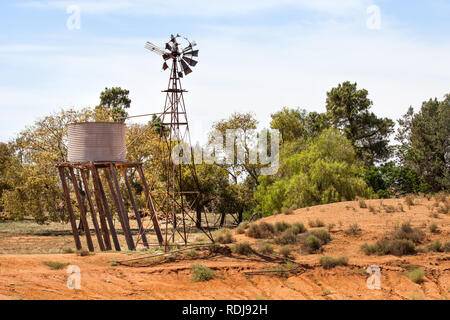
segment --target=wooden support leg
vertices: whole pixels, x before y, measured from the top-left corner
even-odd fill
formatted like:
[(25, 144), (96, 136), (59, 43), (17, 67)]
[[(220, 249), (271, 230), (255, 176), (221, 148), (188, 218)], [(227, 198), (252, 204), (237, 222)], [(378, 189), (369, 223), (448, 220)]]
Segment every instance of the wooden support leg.
[(144, 191), (146, 198), (147, 202), (147, 206), (150, 212), (151, 218), (153, 222), (155, 232), (157, 236), (159, 244), (163, 246), (164, 242), (162, 234), (158, 220), (156, 215), (156, 211), (150, 193), (141, 165), (137, 165), (137, 170), (141, 180), (141, 182), (143, 185)]
[(101, 250), (101, 251), (105, 251), (105, 247), (101, 234), (94, 205), (93, 204), (90, 191), (88, 182), (85, 171), (84, 170), (80, 170), (83, 183), (86, 196), (91, 214), (92, 219), (94, 226), (95, 231), (99, 246)]
[(71, 166), (69, 169), (74, 189), (78, 204), (80, 212), (80, 218), (82, 222), (86, 237), (88, 247), (89, 251), (93, 252), (94, 251), (94, 247), (93, 245), (89, 227), (86, 217), (86, 213), (84, 209), (84, 204), (82, 200), (81, 194), (79, 189), (74, 171), (74, 170)]
[(91, 169), (93, 176), (94, 185), (97, 192), (103, 204), (103, 207), (105, 211), (106, 217), (109, 227), (111, 235), (113, 240), (114, 246), (116, 251), (121, 251), (121, 249), (114, 224), (111, 213), (103, 186), (101, 182), (100, 176), (98, 172), (97, 167), (95, 167), (94, 163), (91, 162)]
[(78, 231), (74, 214), (71, 202), (70, 195), (64, 171), (64, 167), (58, 167), (58, 168), (63, 189), (67, 208), (72, 229), (75, 242), (75, 243), (77, 250), (81, 250), (83, 248), (82, 247)]
[(107, 250), (112, 250), (110, 238), (106, 220), (106, 218), (104, 210), (100, 193), (99, 189), (96, 183), (96, 179), (94, 178), (94, 174), (92, 171), (92, 166), (87, 168), (90, 170), (92, 178), (94, 191), (94, 196), (98, 212), (99, 212), (100, 226), (106, 251)]
[(143, 243), (145, 247), (148, 247), (148, 243), (147, 238), (145, 232), (146, 232), (141, 220), (141, 217), (136, 205), (131, 186), (128, 180), (127, 174), (126, 173), (126, 169), (123, 167), (121, 167), (121, 171), (128, 191), (130, 199), (135, 215), (138, 224), (139, 232), (142, 238)]
[[(126, 218), (126, 214), (120, 190), (120, 186), (118, 183), (117, 176), (114, 163), (110, 165), (110, 167), (105, 169), (105, 173), (111, 193), (117, 209), (119, 218), (126, 240), (129, 250), (135, 250), (134, 244), (129, 227), (128, 223), (128, 219)], [(114, 180), (114, 185), (113, 182), (113, 178)]]

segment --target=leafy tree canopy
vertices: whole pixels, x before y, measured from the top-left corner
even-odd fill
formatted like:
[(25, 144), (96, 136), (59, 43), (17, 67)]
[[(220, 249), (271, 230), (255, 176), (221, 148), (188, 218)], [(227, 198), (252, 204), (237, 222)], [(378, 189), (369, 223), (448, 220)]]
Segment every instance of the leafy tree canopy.
[(334, 126), (342, 131), (356, 149), (358, 155), (365, 163), (369, 165), (386, 160), (390, 157), (389, 142), (389, 137), (393, 131), (394, 124), (393, 121), (387, 118), (379, 118), (373, 113), (369, 111), (373, 103), (368, 97), (368, 91), (364, 89), (358, 89), (356, 83), (345, 82), (332, 89), (327, 94), (326, 106), (328, 114)]
[(343, 197), (349, 201), (357, 196), (367, 197), (371, 196), (371, 191), (362, 178), (363, 166), (357, 157), (351, 143), (335, 129), (326, 129), (319, 137), (309, 139), (304, 150), (293, 154), (281, 160), (281, 167), (278, 177), (260, 176), (260, 184), (255, 195), (264, 216), (270, 215), (284, 207), (303, 207), (340, 201)]

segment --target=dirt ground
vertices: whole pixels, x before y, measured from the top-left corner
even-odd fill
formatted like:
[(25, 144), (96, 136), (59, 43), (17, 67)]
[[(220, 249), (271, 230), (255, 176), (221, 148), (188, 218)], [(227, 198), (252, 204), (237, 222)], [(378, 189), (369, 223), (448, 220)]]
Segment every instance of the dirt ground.
[[(275, 261), (267, 261), (258, 256), (218, 255), (195, 257), (183, 255), (173, 261), (162, 264), (138, 264), (133, 267), (121, 265), (118, 261), (141, 257), (144, 253), (99, 253), (83, 257), (76, 254), (46, 253), (16, 254), (7, 248), (22, 248), (22, 253), (30, 253), (29, 246), (43, 244), (56, 246), (59, 253), (64, 246), (70, 246), (70, 234), (18, 236), (0, 231), (0, 274), (0, 299), (199, 299), (298, 299), (325, 300), (348, 299), (354, 300), (367, 299), (428, 299), (439, 300), (450, 298), (450, 253), (427, 252), (409, 256), (367, 256), (359, 249), (363, 243), (373, 243), (382, 238), (384, 234), (403, 222), (410, 221), (412, 226), (421, 228), (426, 234), (426, 238), (419, 247), (425, 248), (436, 240), (450, 241), (450, 214), (438, 214), (435, 199), (415, 198), (415, 206), (408, 206), (403, 199), (382, 200), (371, 200), (365, 201), (374, 213), (367, 208), (361, 208), (358, 202), (345, 202), (296, 210), (294, 214), (288, 215), (282, 214), (262, 219), (268, 222), (284, 221), (289, 223), (302, 222), (310, 230), (309, 221), (320, 219), (330, 230), (332, 241), (324, 247), (324, 252), (306, 255), (295, 249), (293, 259), (301, 265), (297, 273), (283, 277), (272, 275), (250, 275), (245, 272), (271, 269), (279, 264)], [(68, 276), (65, 267), (59, 270), (53, 270), (46, 265), (45, 260), (79, 266), (81, 273), (81, 290), (68, 290), (66, 283)], [(206, 282), (191, 282), (191, 268), (192, 264), (202, 264), (211, 268), (222, 277)], [(366, 268), (374, 264), (381, 268), (381, 290), (369, 290), (366, 284), (367, 277)], [(326, 271), (318, 262), (322, 255), (335, 256), (348, 256), (349, 264)], [(413, 268), (422, 268), (425, 272), (424, 282), (417, 284), (411, 281), (405, 274)], [(349, 235), (344, 231), (357, 222), (362, 231), (360, 235)], [(258, 241), (243, 235), (233, 234), (237, 242), (248, 241), (256, 248)], [(388, 213), (385, 209), (391, 206), (397, 207), (400, 203), (405, 210)], [(433, 222), (438, 224), (438, 232), (432, 233), (428, 228)], [(19, 245), (24, 243), (28, 246), (26, 250)]]

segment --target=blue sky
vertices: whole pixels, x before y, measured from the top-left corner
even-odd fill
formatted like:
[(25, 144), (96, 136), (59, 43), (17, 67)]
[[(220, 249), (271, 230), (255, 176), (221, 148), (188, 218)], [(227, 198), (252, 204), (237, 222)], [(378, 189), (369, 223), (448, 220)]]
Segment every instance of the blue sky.
[[(7, 141), (35, 120), (61, 108), (95, 106), (100, 92), (104, 87), (121, 86), (130, 90), (132, 102), (130, 114), (158, 112), (163, 108), (164, 97), (160, 91), (166, 86), (168, 74), (161, 72), (162, 59), (142, 48), (146, 40), (163, 45), (171, 33), (180, 33), (198, 42), (200, 51), (199, 63), (194, 73), (184, 79), (183, 84), (189, 91), (186, 101), (193, 139), (203, 141), (213, 122), (229, 116), (234, 111), (253, 111), (263, 126), (267, 125), (271, 115), (283, 106), (304, 108), (311, 111), (325, 111), (326, 92), (339, 83), (350, 79), (368, 90), (377, 115), (398, 119), (411, 104), (417, 109), (424, 100), (450, 93), (450, 1), (438, 0), (423, 1), (415, 0), (263, 0), (193, 1), (167, 0), (145, 1), (136, 0), (54, 1), (2, 0), (0, 4), (0, 108), (3, 114), (0, 124), (0, 141)], [(65, 24), (70, 16), (66, 10), (69, 5), (77, 5), (81, 11), (81, 29), (69, 30)], [(374, 16), (368, 8), (375, 5), (380, 11), (379, 29), (368, 28), (367, 21)]]

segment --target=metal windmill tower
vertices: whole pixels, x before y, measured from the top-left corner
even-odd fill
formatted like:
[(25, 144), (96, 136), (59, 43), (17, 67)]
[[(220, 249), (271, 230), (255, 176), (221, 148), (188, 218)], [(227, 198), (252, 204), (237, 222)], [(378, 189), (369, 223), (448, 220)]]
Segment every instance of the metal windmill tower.
[[(184, 243), (188, 244), (188, 230), (194, 222), (192, 207), (194, 203), (189, 203), (187, 198), (191, 199), (196, 195), (194, 202), (198, 200), (201, 195), (195, 168), (193, 160), (190, 164), (175, 164), (172, 157), (172, 148), (179, 143), (183, 143), (191, 148), (189, 127), (183, 94), (188, 92), (182, 88), (181, 79), (192, 72), (191, 67), (195, 67), (198, 62), (194, 58), (198, 57), (199, 50), (193, 49), (198, 44), (178, 35), (172, 35), (164, 49), (157, 46), (150, 42), (146, 43), (145, 48), (163, 57), (163, 71), (170, 69), (170, 77), (167, 89), (163, 91), (166, 95), (164, 109), (160, 116), (161, 121), (160, 134), (160, 144), (163, 144), (167, 152), (167, 157), (164, 168), (165, 184), (165, 190), (159, 192), (151, 190), (153, 195), (159, 195), (159, 210), (167, 223), (162, 227), (165, 237), (165, 243), (175, 240), (176, 234), (180, 235)], [(197, 190), (184, 190), (183, 185), (183, 166), (189, 166), (190, 173), (197, 186)], [(207, 225), (207, 229), (199, 228), (213, 241)], [(156, 171), (151, 186), (152, 190), (159, 173)], [(205, 221), (208, 222), (205, 212)]]

